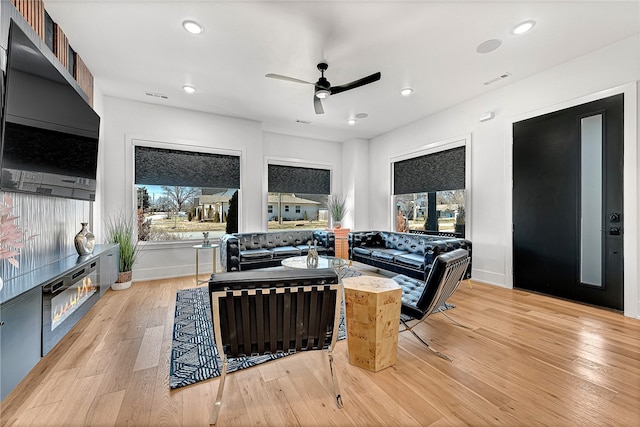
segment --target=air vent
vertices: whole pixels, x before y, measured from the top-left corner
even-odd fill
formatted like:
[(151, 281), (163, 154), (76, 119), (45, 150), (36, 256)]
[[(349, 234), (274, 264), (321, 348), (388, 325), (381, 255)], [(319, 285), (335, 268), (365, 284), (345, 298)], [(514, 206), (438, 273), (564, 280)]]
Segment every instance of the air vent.
[(511, 73), (507, 72), (506, 72), (495, 78), (487, 81), (482, 84), (487, 85), (489, 85), (496, 82), (507, 78), (511, 76)]
[(152, 97), (164, 99), (168, 99), (168, 96), (163, 94), (150, 92), (145, 92), (145, 95)]
[(305, 124), (311, 124), (311, 122), (310, 121), (302, 120), (296, 120), (296, 123)]

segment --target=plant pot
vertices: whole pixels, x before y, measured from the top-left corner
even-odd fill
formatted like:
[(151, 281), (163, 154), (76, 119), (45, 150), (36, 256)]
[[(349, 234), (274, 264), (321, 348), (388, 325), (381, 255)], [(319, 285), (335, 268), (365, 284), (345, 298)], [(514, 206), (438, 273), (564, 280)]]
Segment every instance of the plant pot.
[(133, 272), (130, 271), (126, 272), (120, 272), (118, 273), (118, 277), (115, 283), (111, 285), (111, 289), (116, 290), (123, 290), (127, 289), (131, 286), (132, 280), (132, 273)]

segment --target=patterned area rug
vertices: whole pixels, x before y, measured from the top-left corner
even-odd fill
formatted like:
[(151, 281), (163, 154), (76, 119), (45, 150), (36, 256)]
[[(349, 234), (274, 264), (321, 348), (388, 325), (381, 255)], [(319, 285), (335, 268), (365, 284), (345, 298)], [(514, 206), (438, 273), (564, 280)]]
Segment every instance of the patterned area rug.
[[(170, 370), (170, 388), (174, 389), (219, 376), (221, 372), (222, 363), (214, 342), (208, 286), (181, 290), (177, 291)], [(275, 354), (271, 355), (234, 358), (229, 358), (228, 373), (247, 368), (272, 360), (279, 359), (290, 354)], [(339, 327), (338, 336), (339, 340), (346, 338), (346, 329), (344, 316), (342, 313)], [(353, 270), (344, 269), (342, 278), (358, 276), (363, 274)]]

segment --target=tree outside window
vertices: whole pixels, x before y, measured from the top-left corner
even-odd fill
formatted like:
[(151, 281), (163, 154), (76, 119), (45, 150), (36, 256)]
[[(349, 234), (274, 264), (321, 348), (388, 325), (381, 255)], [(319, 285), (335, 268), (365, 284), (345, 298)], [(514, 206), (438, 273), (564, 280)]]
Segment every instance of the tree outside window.
[(464, 189), (422, 193), (403, 194), (394, 196), (396, 211), (396, 231), (424, 230), (429, 231), (458, 233), (464, 236), (465, 224), (465, 210), (466, 194)]
[(139, 236), (141, 240), (153, 241), (203, 239), (203, 232), (208, 232), (210, 238), (220, 236), (226, 232), (228, 217), (237, 216), (237, 205), (232, 216), (230, 210), (233, 197), (238, 191), (240, 158), (236, 156), (141, 146), (135, 146), (135, 183), (137, 187), (137, 195), (139, 218)]

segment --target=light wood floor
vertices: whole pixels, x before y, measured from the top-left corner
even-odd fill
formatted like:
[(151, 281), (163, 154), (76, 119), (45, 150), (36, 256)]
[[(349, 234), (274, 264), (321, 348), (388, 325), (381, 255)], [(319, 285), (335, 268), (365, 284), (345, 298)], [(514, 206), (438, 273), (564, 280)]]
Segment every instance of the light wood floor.
[[(415, 329), (437, 349), (451, 356), (453, 363), (438, 358), (409, 333), (400, 333), (397, 364), (375, 374), (348, 364), (346, 340), (339, 342), (335, 353), (337, 372), (345, 407), (339, 410), (333, 402), (325, 352), (305, 352), (229, 375), (218, 425), (394, 425), (493, 425), (640, 426), (640, 322), (615, 313), (534, 294), (465, 282), (451, 300), (457, 307), (449, 315), (474, 329), (470, 330), (457, 326), (439, 313)], [(207, 426), (218, 382), (217, 378), (173, 391), (169, 389), (169, 365), (176, 290), (194, 286), (193, 277), (135, 283), (128, 291), (108, 291), (72, 331), (48, 354), (1, 404), (1, 425), (13, 426), (114, 426)]]

